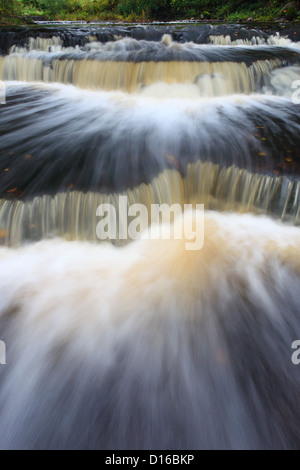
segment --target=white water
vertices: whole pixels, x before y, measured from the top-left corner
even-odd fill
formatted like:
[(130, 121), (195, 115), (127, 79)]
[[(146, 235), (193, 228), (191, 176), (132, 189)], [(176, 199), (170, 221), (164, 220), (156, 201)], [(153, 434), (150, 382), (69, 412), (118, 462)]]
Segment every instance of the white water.
[[(300, 67), (275, 58), (279, 50), (295, 51), (300, 46), (278, 37), (265, 46), (233, 43), (219, 47), (172, 43), (168, 36), (153, 47), (156, 55), (167, 51), (172, 57), (229, 54), (228, 62), (110, 62), (108, 77), (97, 81), (104, 63), (84, 59), (99, 54), (131, 57), (132, 50), (149, 51), (149, 44), (126, 39), (103, 45), (91, 43), (82, 48), (64, 50), (58, 38), (29, 40), (29, 50), (12, 49), (10, 56), (0, 57), (0, 77), (6, 79), (9, 106), (1, 109), (1, 181), (9, 186), (0, 201), (0, 241), (13, 247), (0, 247), (0, 338), (7, 347), (6, 366), (0, 366), (0, 448), (5, 449), (251, 449), (300, 448), (299, 371), (292, 361), (292, 342), (300, 338), (300, 229), (289, 225), (300, 221), (300, 182), (256, 169), (254, 156), (268, 162), (287, 149), (289, 162), (296, 157), (295, 147), (299, 137), (298, 108), (291, 102), (292, 82), (300, 78)], [(101, 201), (117, 204), (119, 194), (127, 194), (131, 203), (205, 203), (204, 246), (200, 251), (186, 251), (186, 240), (148, 240), (146, 235), (121, 247), (95, 240), (96, 208)], [(229, 59), (262, 52), (275, 43), (274, 57), (253, 62), (250, 66)], [(110, 194), (100, 186), (103, 172), (108, 172), (115, 189)], [(19, 177), (29, 182), (20, 198), (12, 199)], [(59, 178), (66, 178), (67, 190), (46, 192)], [(83, 183), (87, 174), (90, 186), (73, 190), (67, 175)], [(193, 221), (196, 214), (186, 213), (175, 224)], [(271, 213), (270, 217), (237, 213), (246, 211)], [(134, 86), (123, 89), (123, 80), (128, 74)], [(212, 160), (222, 155), (226, 164), (223, 168)], [(139, 181), (139, 170), (151, 179), (148, 183)], [(77, 66), (77, 80), (70, 80), (70, 70)], [(271, 219), (271, 215), (287, 220), (285, 224)], [(129, 174), (136, 183), (126, 185)], [(86, 159), (80, 161), (82, 148)], [(257, 90), (254, 77), (261, 83)], [(100, 184), (97, 192), (91, 184)]]
[(216, 36), (212, 36), (214, 35), (209, 36), (211, 44), (223, 46), (258, 46), (267, 44), (273, 46), (291, 47), (298, 48), (300, 47), (300, 42), (292, 42), (289, 38), (280, 36), (278, 33), (277, 35), (273, 35), (269, 36), (267, 40), (256, 36), (253, 36), (251, 40), (244, 39), (240, 39), (232, 40), (229, 35), (223, 36), (224, 35)]
[[(23, 54), (29, 51), (59, 52), (63, 51), (68, 52), (77, 52), (87, 50), (100, 50), (106, 47), (106, 46), (98, 42), (96, 36), (87, 36), (88, 43), (84, 46), (68, 47), (63, 47), (63, 40), (58, 36), (53, 36), (52, 38), (30, 37), (28, 39), (28, 43), (26, 46), (22, 47), (15, 45), (11, 46), (10, 53), (19, 53)], [(267, 40), (254, 35), (251, 40), (241, 39), (232, 40), (229, 35), (217, 35), (219, 36), (210, 35), (209, 40), (212, 45), (227, 46), (260, 46), (264, 45), (300, 48), (300, 42), (294, 42), (287, 38), (278, 34), (269, 36)], [(171, 44), (172, 40), (170, 35), (165, 35), (163, 40), (166, 41), (169, 36), (169, 44)], [(116, 34), (114, 39), (116, 40), (120, 39)], [(194, 46), (192, 42), (190, 45)], [(120, 40), (124, 41), (124, 38)]]
[[(283, 392), (282, 374), (285, 374), (283, 409), (296, 409), (293, 398), (299, 380), (295, 366), (290, 364), (291, 343), (297, 333), (290, 326), (298, 321), (296, 316), (300, 270), (300, 231), (260, 217), (207, 213), (205, 220), (205, 246), (198, 252), (186, 252), (183, 240), (141, 240), (121, 249), (76, 242), (45, 241), (16, 250), (1, 248), (0, 253), (0, 326), (8, 348), (6, 368), (0, 371), (2, 380), (0, 422), (1, 448), (161, 448), (165, 449), (293, 447), (293, 425), (297, 423), (297, 415), (277, 417), (277, 402)], [(270, 379), (275, 387), (265, 392), (253, 374), (256, 367), (261, 381), (268, 390)], [(241, 391), (242, 384), (247, 384), (248, 393)], [(240, 382), (239, 369), (244, 376)]]
[[(8, 96), (28, 96), (27, 100), (18, 109), (19, 117), (23, 116), (24, 129), (16, 125), (14, 108), (4, 109), (3, 125), (10, 129), (10, 134), (1, 137), (6, 159), (2, 167), (3, 178), (16, 174), (7, 184), (6, 195), (18, 187), (27, 193), (36, 186), (29, 201), (0, 200), (0, 221), (1, 241), (15, 246), (25, 240), (54, 235), (81, 239), (96, 240), (96, 210), (99, 204), (111, 202), (117, 207), (119, 195), (126, 194), (132, 203), (143, 203), (148, 207), (154, 203), (204, 203), (210, 209), (263, 212), (300, 223), (299, 200), (299, 182), (292, 182), (292, 173), (284, 178), (273, 173), (265, 175), (259, 170), (277, 150), (273, 143), (279, 133), (289, 136), (287, 155), (293, 157), (300, 128), (296, 121), (296, 114), (291, 112), (289, 99), (267, 95), (235, 95), (219, 98), (193, 99), (188, 86), (156, 84), (138, 93), (129, 94), (120, 92), (91, 92), (64, 85), (31, 84), (7, 82)], [(52, 194), (47, 191), (54, 174), (58, 180), (56, 193)], [(38, 157), (44, 160), (44, 168), (37, 173), (35, 167)], [(22, 187), (25, 171), (28, 178), (32, 173), (31, 186)], [(100, 182), (105, 174), (111, 188), (101, 189)], [(81, 153), (90, 163), (82, 168), (80, 163)], [(148, 178), (145, 183), (141, 165), (147, 168)], [(69, 149), (62, 159), (56, 157), (64, 148)], [(259, 138), (260, 126), (267, 138)], [(27, 106), (33, 100), (35, 112)], [(59, 179), (66, 179), (67, 183), (61, 187)], [(79, 154), (72, 157), (72, 148)], [(186, 167), (183, 176), (179, 170)], [(47, 195), (40, 195), (46, 189)], [(71, 146), (69, 136), (73, 136)], [(224, 159), (228, 164), (224, 169)]]
[[(173, 42), (170, 35), (164, 35), (160, 42), (140, 41), (130, 38), (124, 38), (103, 44), (99, 42), (88, 43), (83, 47), (63, 48), (61, 39), (57, 37), (48, 39), (36, 38), (29, 38), (28, 53), (26, 49), (13, 46), (10, 55), (0, 58), (0, 79), (5, 80), (17, 80), (71, 83), (82, 88), (97, 90), (123, 90), (127, 92), (134, 92), (161, 83), (168, 85), (185, 85), (192, 98), (199, 96), (210, 97), (238, 93), (251, 94), (261, 90), (261, 85), (268, 83), (269, 77), (276, 69), (280, 69), (285, 77), (286, 89), (292, 90), (290, 73), (284, 59), (278, 59), (275, 55), (271, 58), (253, 57), (250, 66), (243, 61), (254, 52), (265, 54), (268, 50), (266, 45), (251, 47), (243, 45), (234, 46), (224, 46), (198, 45), (191, 42), (183, 44)], [(273, 37), (268, 44), (277, 45), (278, 52), (283, 51), (291, 54), (294, 49), (299, 54), (299, 46), (284, 38)], [(228, 60), (223, 62), (221, 50), (228, 54)], [(181, 93), (178, 86), (171, 94)]]

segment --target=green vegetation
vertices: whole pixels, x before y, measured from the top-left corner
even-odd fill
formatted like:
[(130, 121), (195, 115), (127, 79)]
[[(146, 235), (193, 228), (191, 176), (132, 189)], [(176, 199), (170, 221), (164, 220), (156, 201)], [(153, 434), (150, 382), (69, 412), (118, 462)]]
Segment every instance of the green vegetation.
[(22, 12), (22, 7), (21, 3), (17, 0), (0, 0), (0, 24), (3, 20), (3, 22), (11, 22), (15, 23), (17, 19), (21, 16)]
[(164, 20), (192, 18), (205, 20), (240, 21), (245, 21), (250, 18), (254, 21), (272, 21), (278, 17), (290, 20), (300, 20), (299, 3), (291, 1), (287, 9), (282, 8), (288, 3), (278, 0), (263, 0), (246, 2), (242, 0), (230, 0), (226, 1), (214, 0), (0, 0), (0, 23), (17, 23), (31, 17), (43, 17), (50, 20), (58, 19), (65, 20), (112, 20), (145, 21), (151, 19), (160, 19)]

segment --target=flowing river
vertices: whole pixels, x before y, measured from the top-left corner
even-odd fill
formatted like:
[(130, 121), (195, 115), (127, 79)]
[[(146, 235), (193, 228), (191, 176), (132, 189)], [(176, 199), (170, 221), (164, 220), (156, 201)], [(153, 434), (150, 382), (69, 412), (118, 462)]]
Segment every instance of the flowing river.
[[(300, 33), (293, 25), (246, 27), (237, 25), (171, 25), (64, 25), (41, 25), (30, 28), (0, 29), (0, 190), (0, 340), (5, 348), (0, 369), (0, 449), (292, 449), (300, 447), (300, 411), (299, 404), (300, 370), (292, 343), (300, 338)], [(175, 206), (183, 211), (172, 218), (172, 230), (189, 225), (182, 237), (155, 237), (155, 230), (166, 230), (150, 211), (153, 205)], [(132, 206), (139, 204), (147, 210), (139, 216), (139, 235), (131, 238)], [(187, 250), (187, 245), (202, 233), (203, 248)], [(104, 225), (98, 207), (114, 208)]]

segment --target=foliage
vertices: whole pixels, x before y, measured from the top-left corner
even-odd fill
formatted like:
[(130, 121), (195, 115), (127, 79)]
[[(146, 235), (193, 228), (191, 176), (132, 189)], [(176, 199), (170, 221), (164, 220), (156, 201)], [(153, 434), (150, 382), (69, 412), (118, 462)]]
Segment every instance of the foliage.
[(64, 10), (68, 1), (62, 0), (40, 0), (38, 3), (39, 8), (49, 15), (50, 18), (55, 18), (57, 14), (59, 14), (60, 11)]
[[(13, 22), (15, 18), (25, 15), (43, 15), (50, 19), (83, 19), (118, 20), (125, 19), (129, 21), (144, 21), (148, 19), (163, 19), (161, 20), (192, 18), (199, 19), (217, 19), (228, 21), (243, 21), (249, 18), (256, 20), (274, 20), (283, 9), (287, 1), (275, 0), (251, 0), (247, 3), (243, 0), (119, 0), (0, 0), (0, 17)], [(288, 20), (299, 20), (299, 10), (291, 6), (280, 15)]]
[(284, 15), (286, 19), (290, 21), (296, 19), (297, 17), (297, 9), (296, 11), (295, 7), (292, 7), (288, 8)]
[(133, 13), (139, 16), (150, 17), (154, 13), (166, 6), (168, 0), (118, 0), (117, 10), (123, 15), (127, 16)]
[(7, 19), (16, 17), (20, 15), (21, 15), (21, 4), (16, 0), (0, 0), (0, 18), (2, 18)]

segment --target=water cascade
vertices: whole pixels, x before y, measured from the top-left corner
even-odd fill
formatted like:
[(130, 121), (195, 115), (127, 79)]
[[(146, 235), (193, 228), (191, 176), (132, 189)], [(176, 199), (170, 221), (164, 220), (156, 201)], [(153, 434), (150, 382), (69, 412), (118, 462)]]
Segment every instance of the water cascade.
[[(300, 141), (300, 98), (296, 83), (300, 82), (299, 30), (292, 25), (286, 28), (266, 26), (253, 29), (234, 25), (174, 25), (140, 26), (46, 26), (0, 30), (0, 78), (6, 102), (0, 105), (0, 339), (6, 347), (6, 363), (0, 366), (0, 449), (292, 449), (300, 447), (298, 394), (300, 383), (297, 354), (291, 346), (300, 338)], [(131, 237), (134, 205), (145, 208), (139, 215), (138, 237)], [(113, 207), (105, 230), (98, 207)], [(162, 222), (167, 208), (176, 206), (180, 214), (174, 212), (169, 225)], [(161, 207), (162, 219), (154, 220), (152, 205)], [(203, 242), (200, 249), (187, 249), (197, 240)]]

